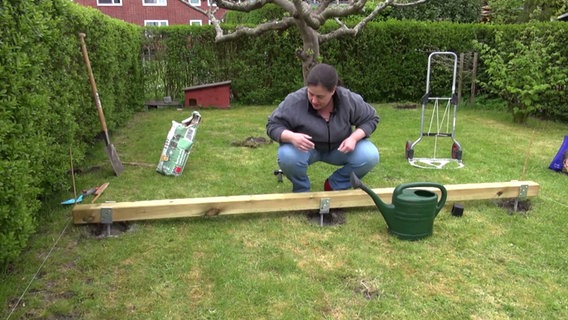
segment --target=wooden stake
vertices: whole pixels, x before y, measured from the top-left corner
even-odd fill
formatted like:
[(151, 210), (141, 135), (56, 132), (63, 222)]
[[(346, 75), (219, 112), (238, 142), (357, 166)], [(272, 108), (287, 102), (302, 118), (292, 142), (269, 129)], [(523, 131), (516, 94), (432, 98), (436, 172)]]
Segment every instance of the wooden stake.
[(535, 129), (533, 129), (531, 135), (531, 139), (530, 139), (528, 148), (526, 154), (522, 173), (521, 180), (525, 179), (526, 169), (528, 162), (529, 157), (532, 146), (534, 135)]
[[(127, 221), (210, 216), (270, 212), (282, 212), (320, 209), (321, 199), (330, 199), (330, 208), (369, 207), (375, 205), (371, 198), (362, 190), (347, 190), (341, 191), (247, 195), (197, 198), (173, 199), (92, 204), (80, 204), (74, 207), (72, 211), (74, 224), (100, 223), (102, 213), (112, 216), (112, 221)], [(521, 185), (527, 187), (527, 197), (532, 197), (538, 195), (540, 185), (531, 181), (513, 181), (509, 182), (444, 185), (447, 190), (447, 202), (469, 200), (517, 198), (520, 194)], [(393, 188), (380, 188), (372, 190), (386, 203), (391, 203)], [(439, 190), (435, 188), (423, 188), (430, 190), (439, 194)]]
[(465, 55), (464, 53), (460, 53), (459, 59), (458, 84), (457, 94), (458, 100), (458, 104), (461, 102), (463, 86), (464, 78), (464, 59)]
[(76, 183), (74, 169), (73, 162), (72, 149), (70, 146), (69, 150), (70, 158), (70, 166), (72, 178), (72, 182), (74, 199), (77, 199)]
[(92, 199), (91, 203), (94, 203), (102, 194), (105, 191), (109, 184), (109, 182), (107, 182), (105, 183), (99, 187), (97, 189), (94, 194), (96, 196)]
[(474, 104), (475, 102), (476, 88), (476, 83), (475, 85), (477, 73), (478, 57), (478, 53), (474, 51), (473, 58), (473, 63), (471, 79), (470, 99), (469, 102), (470, 104)]

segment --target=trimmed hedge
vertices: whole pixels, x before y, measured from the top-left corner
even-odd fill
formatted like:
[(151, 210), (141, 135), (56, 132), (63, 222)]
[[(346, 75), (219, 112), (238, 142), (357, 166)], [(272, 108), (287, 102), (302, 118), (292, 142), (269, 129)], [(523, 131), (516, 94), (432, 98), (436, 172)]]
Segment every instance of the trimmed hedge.
[(93, 102), (87, 71), (81, 54), (78, 32), (87, 33), (87, 46), (110, 130), (126, 122), (131, 115), (142, 108), (143, 84), (140, 58), (141, 28), (104, 16), (98, 10), (81, 7), (67, 0), (34, 1), (3, 0), (0, 9), (0, 101), (0, 195), (0, 266), (14, 259), (25, 246), (29, 237), (34, 231), (42, 201), (56, 193), (69, 188), (68, 176), (70, 147), (76, 163), (85, 158), (86, 150), (101, 130), (99, 119)]
[[(157, 87), (172, 88), (167, 92), (158, 92), (157, 96), (146, 95), (146, 99), (173, 96), (182, 99), (183, 92), (179, 89), (187, 86), (227, 80), (231, 80), (236, 102), (243, 104), (276, 104), (289, 92), (303, 85), (301, 74), (301, 63), (295, 56), (295, 51), (303, 46), (297, 29), (271, 32), (252, 37), (244, 37), (228, 42), (214, 43), (214, 32), (211, 26), (196, 28), (189, 25), (151, 29), (153, 35), (146, 45), (159, 50), (162, 54), (157, 53), (146, 63), (145, 75), (161, 84), (146, 89), (147, 94)], [(491, 45), (495, 41), (494, 32), (501, 29), (512, 42), (528, 25), (457, 24), (449, 22), (391, 21), (370, 23), (357, 37), (346, 37), (321, 44), (322, 60), (337, 67), (344, 85), (360, 93), (368, 100), (374, 102), (409, 101), (419, 101), (425, 91), (428, 55), (433, 51), (449, 51), (469, 54), (474, 51), (473, 39)], [(534, 25), (544, 38), (552, 37), (553, 41), (549, 45), (559, 52), (560, 56), (568, 57), (568, 47), (564, 46), (568, 32), (568, 23), (551, 22)], [(566, 101), (566, 87), (561, 87), (549, 94), (552, 102), (540, 112), (544, 115), (568, 121), (568, 112), (561, 101)], [(431, 85), (432, 91), (448, 89), (447, 79), (432, 79)], [(471, 77), (464, 77), (462, 97), (466, 98), (470, 96)], [(486, 81), (483, 61), (479, 61), (477, 80)], [(333, 21), (322, 27), (322, 34), (334, 28)], [(466, 71), (472, 67), (465, 65)]]

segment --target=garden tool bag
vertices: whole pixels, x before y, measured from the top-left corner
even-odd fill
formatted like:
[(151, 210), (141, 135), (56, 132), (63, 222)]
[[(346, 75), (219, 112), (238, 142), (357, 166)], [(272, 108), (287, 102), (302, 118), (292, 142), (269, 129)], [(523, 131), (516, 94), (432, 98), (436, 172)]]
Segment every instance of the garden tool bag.
[(170, 176), (178, 176), (182, 174), (190, 153), (193, 146), (195, 134), (201, 120), (201, 115), (195, 110), (190, 117), (180, 122), (173, 121), (167, 136), (156, 171), (162, 174)]

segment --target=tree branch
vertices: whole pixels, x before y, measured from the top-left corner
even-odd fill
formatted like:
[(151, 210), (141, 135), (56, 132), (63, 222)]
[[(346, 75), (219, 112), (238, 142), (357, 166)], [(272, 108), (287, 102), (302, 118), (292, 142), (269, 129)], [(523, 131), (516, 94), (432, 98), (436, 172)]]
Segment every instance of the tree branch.
[[(320, 34), (318, 38), (321, 44), (322, 43), (342, 36), (349, 35), (355, 36), (365, 27), (367, 23), (373, 20), (377, 15), (377, 14), (388, 6), (399, 7), (413, 6), (418, 4), (425, 3), (430, 0), (418, 0), (410, 2), (404, 3), (399, 3), (394, 0), (385, 0), (374, 8), (372, 12), (360, 21), (352, 28), (348, 27), (338, 19), (336, 17), (336, 21), (340, 24), (340, 28), (337, 29), (326, 34)], [(330, 8), (329, 15), (337, 17), (342, 16), (336, 12), (331, 12), (335, 8)], [(366, 0), (355, 0), (354, 7), (359, 1), (362, 8), (366, 2)]]
[(333, 0), (323, 0), (318, 6), (316, 11), (313, 13), (317, 14), (321, 14), (325, 9), (329, 7)]
[[(196, 11), (208, 17), (215, 29), (216, 33), (215, 41), (220, 42), (230, 40), (238, 37), (242, 35), (257, 35), (267, 31), (276, 30), (284, 30), (296, 24), (301, 29), (300, 25), (304, 25), (314, 30), (318, 30), (324, 24), (326, 20), (333, 18), (340, 24), (339, 28), (326, 34), (318, 34), (318, 40), (320, 43), (346, 35), (356, 35), (387, 6), (400, 7), (412, 6), (426, 2), (429, 0), (418, 0), (407, 2), (399, 2), (395, 0), (386, 0), (377, 4), (373, 10), (353, 27), (349, 28), (337, 18), (348, 16), (362, 11), (368, 0), (350, 0), (348, 4), (344, 6), (338, 5), (331, 6), (333, 0), (321, 0), (316, 9), (312, 11), (312, 5), (305, 0), (246, 0), (242, 1), (228, 0), (214, 0), (217, 6), (215, 9), (204, 10), (191, 4), (188, 0), (178, 0)], [(215, 14), (219, 8), (236, 11), (249, 12), (262, 7), (269, 3), (274, 3), (289, 13), (291, 17), (284, 17), (279, 20), (272, 21), (260, 24), (252, 28), (240, 26), (233, 32), (226, 33), (220, 26), (221, 21), (216, 18)]]
[(391, 2), (391, 4), (390, 5), (394, 7), (405, 7), (412, 6), (428, 2), (430, 0), (417, 0), (415, 1), (408, 2), (406, 3), (399, 3), (395, 1), (384, 1), (387, 2)]
[(348, 5), (344, 6), (336, 5), (338, 6), (332, 6), (325, 9), (321, 14), (323, 19), (327, 19), (337, 17), (343, 17), (351, 15), (357, 13), (361, 12), (364, 6), (367, 2), (367, 0), (353, 0), (355, 1), (350, 1)]
[(221, 42), (237, 38), (242, 35), (258, 35), (268, 31), (280, 30), (284, 30), (295, 24), (294, 18), (289, 17), (285, 17), (280, 20), (268, 22), (257, 25), (253, 28), (245, 27), (238, 27), (235, 31), (230, 33), (224, 34), (217, 32), (216, 38), (215, 38), (217, 42)]
[(282, 8), (286, 11), (292, 16), (294, 13), (295, 6), (291, 1), (287, 0), (272, 0), (274, 4), (275, 4)]
[(243, 35), (255, 35), (272, 30), (282, 30), (288, 28), (294, 24), (294, 22), (290, 17), (285, 17), (280, 20), (263, 23), (258, 25), (253, 28), (238, 26), (234, 32), (226, 33), (221, 27), (221, 21), (216, 18), (215, 14), (219, 8), (236, 11), (247, 12), (257, 9), (269, 3), (275, 3), (292, 14), (294, 13), (294, 6), (287, 0), (269, 0), (247, 1), (240, 2), (227, 0), (214, 0), (217, 6), (213, 9), (204, 10), (201, 8), (193, 5), (187, 0), (178, 0), (182, 3), (194, 10), (208, 17), (216, 31), (215, 42), (221, 42), (231, 40)]
[(314, 14), (314, 11), (312, 11), (310, 4), (303, 0), (291, 0), (295, 9), (291, 14), (295, 19), (302, 21), (302, 24), (304, 24), (315, 30), (320, 29), (321, 24), (326, 21), (320, 19), (319, 15)]
[[(274, 0), (265, 0), (243, 1), (219, 0), (213, 0), (218, 7), (234, 11), (249, 12), (262, 7), (268, 3), (272, 3)], [(185, 0), (179, 0), (183, 2)]]
[(216, 33), (216, 38), (215, 38), (217, 41), (217, 38), (222, 37), (224, 32), (220, 25), (220, 21), (216, 18), (215, 13), (218, 11), (219, 7), (214, 8), (212, 11), (211, 7), (206, 11), (200, 8), (193, 5), (186, 0), (178, 0), (182, 3), (194, 10), (208, 17), (215, 29)]

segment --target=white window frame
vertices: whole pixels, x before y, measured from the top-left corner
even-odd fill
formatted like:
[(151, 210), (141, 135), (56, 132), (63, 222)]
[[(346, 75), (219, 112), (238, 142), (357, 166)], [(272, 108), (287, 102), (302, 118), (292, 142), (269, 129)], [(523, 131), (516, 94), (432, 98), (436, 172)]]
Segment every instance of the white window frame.
[[(100, 3), (100, 0), (97, 0), (97, 6), (122, 6), (122, 0), (109, 0), (112, 2), (110, 3)], [(117, 2), (119, 3), (114, 3)]]
[(207, 0), (208, 6), (211, 7), (215, 7), (217, 6), (215, 2), (214, 4), (212, 0)]
[(193, 6), (201, 6), (201, 0), (188, 0), (189, 4), (191, 4)]
[(202, 20), (195, 19), (191, 19), (189, 22), (189, 25), (195, 25), (202, 26)]
[[(168, 20), (144, 20), (144, 26), (150, 26), (148, 25), (155, 26), (168, 26), (169, 24)], [(154, 24), (156, 23), (157, 25)]]
[(167, 6), (167, 0), (154, 0), (157, 2), (155, 3), (147, 3), (148, 0), (142, 0), (143, 7), (144, 6)]

